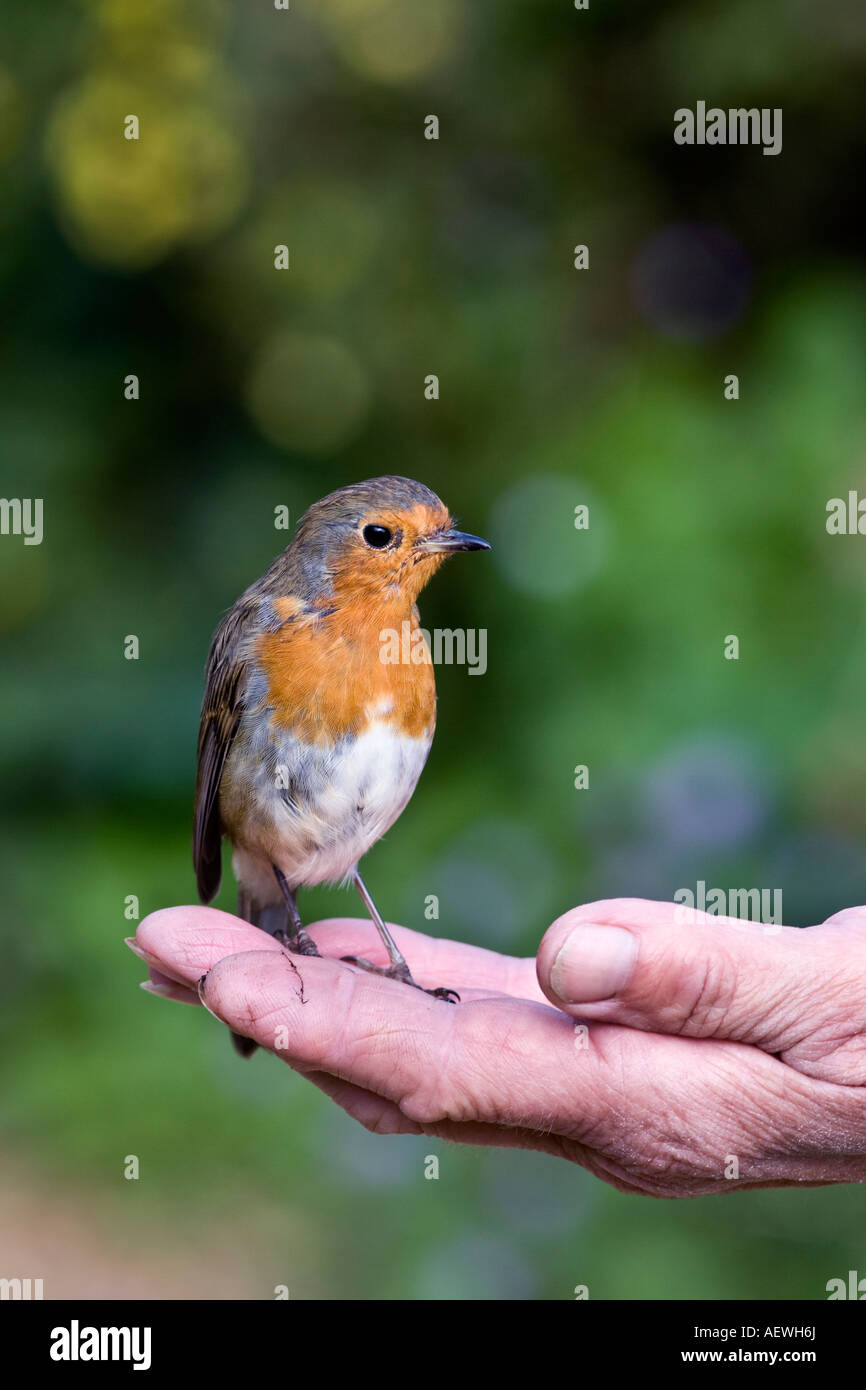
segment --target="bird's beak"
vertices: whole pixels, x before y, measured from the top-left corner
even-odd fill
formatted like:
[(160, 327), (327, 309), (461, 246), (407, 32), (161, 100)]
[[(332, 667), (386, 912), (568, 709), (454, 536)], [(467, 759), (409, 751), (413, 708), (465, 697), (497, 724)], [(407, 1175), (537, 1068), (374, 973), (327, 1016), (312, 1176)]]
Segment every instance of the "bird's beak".
[(416, 548), (428, 554), (447, 554), (463, 551), (489, 550), (491, 548), (488, 542), (477, 536), (451, 528), (447, 530), (440, 531), (421, 538), (416, 544)]

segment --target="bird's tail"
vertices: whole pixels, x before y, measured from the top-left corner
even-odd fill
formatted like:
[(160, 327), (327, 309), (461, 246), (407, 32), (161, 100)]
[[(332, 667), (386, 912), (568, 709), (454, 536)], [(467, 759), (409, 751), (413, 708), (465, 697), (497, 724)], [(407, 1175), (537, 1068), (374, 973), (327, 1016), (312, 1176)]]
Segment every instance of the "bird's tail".
[[(272, 935), (287, 931), (289, 923), (287, 909), (280, 904), (259, 905), (244, 888), (239, 887), (238, 893), (237, 916), (247, 921)], [(232, 1031), (231, 1036), (233, 1045), (241, 1057), (250, 1058), (258, 1048), (258, 1044), (249, 1038)]]

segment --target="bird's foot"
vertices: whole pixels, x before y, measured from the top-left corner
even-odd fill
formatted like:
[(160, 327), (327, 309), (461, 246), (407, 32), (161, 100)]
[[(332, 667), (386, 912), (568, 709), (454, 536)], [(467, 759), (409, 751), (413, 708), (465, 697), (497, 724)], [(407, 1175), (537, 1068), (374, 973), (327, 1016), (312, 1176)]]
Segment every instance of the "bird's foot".
[(293, 937), (283, 930), (275, 934), (275, 938), (290, 952), (304, 956), (321, 956), (314, 941), (302, 926)]
[(375, 965), (366, 959), (353, 956), (343, 956), (342, 960), (357, 966), (365, 971), (398, 981), (420, 990), (434, 997), (450, 1003), (459, 1002), (460, 996), (455, 990), (444, 987), (432, 989), (423, 989), (414, 979), (405, 962), (390, 965), (386, 967)]

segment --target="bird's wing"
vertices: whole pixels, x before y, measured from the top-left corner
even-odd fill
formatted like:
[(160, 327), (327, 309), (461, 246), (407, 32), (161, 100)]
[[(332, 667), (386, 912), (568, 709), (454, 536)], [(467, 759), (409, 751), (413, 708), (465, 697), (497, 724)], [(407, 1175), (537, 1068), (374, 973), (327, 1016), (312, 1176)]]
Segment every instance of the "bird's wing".
[(227, 614), (215, 633), (206, 666), (206, 682), (199, 733), (193, 845), (193, 858), (200, 900), (209, 903), (217, 893), (221, 877), (221, 841), (222, 831), (219, 807), (220, 782), (228, 753), (238, 728), (243, 708), (242, 698), (247, 668), (242, 652), (242, 641), (247, 623), (258, 607), (258, 600), (239, 603)]

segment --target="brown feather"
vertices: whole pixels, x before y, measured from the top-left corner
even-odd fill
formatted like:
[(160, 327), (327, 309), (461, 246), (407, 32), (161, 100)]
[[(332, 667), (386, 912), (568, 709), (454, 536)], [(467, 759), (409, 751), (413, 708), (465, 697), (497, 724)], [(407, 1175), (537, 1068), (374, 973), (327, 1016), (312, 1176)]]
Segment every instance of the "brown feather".
[(241, 695), (246, 666), (239, 656), (238, 648), (246, 623), (259, 606), (258, 596), (245, 595), (224, 618), (214, 636), (206, 667), (206, 681), (199, 734), (193, 844), (193, 857), (200, 900), (209, 903), (218, 891), (221, 878), (221, 825), (219, 809), (220, 781), (228, 752), (237, 730), (242, 710)]

